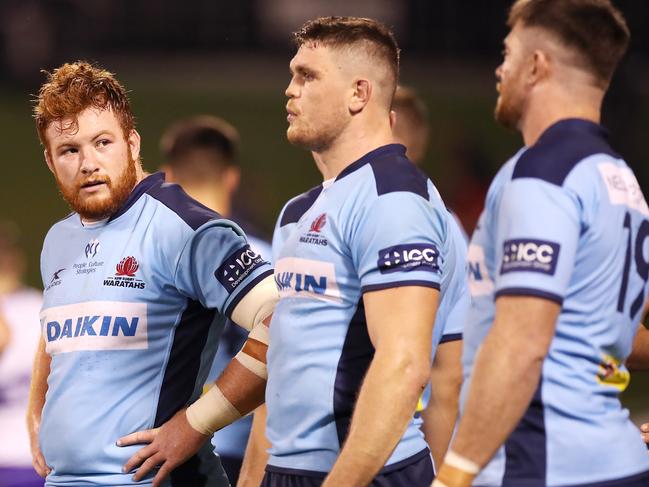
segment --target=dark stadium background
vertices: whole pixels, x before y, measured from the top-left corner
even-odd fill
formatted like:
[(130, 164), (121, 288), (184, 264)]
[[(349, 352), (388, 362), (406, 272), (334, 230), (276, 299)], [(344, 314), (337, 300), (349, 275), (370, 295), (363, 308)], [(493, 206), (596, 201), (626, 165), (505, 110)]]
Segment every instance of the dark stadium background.
[[(306, 152), (290, 146), (285, 139), (284, 89), (288, 81), (288, 62), (293, 52), (288, 35), (306, 19), (321, 15), (353, 15), (377, 17), (395, 28), (402, 50), (402, 83), (415, 87), (428, 105), (431, 130), (430, 147), (423, 166), (436, 183), (448, 205), (455, 208), (470, 228), (482, 199), (482, 195), (495, 171), (521, 144), (519, 136), (498, 127), (491, 117), (496, 94), (493, 71), (500, 61), (501, 41), (507, 31), (505, 24), (507, 1), (411, 0), (188, 0), (163, 2), (156, 0), (0, 0), (0, 145), (3, 173), (0, 195), (0, 218), (15, 221), (21, 228), (29, 261), (28, 283), (40, 287), (38, 259), (42, 238), (51, 224), (68, 212), (44, 163), (31, 118), (31, 102), (43, 77), (40, 68), (50, 69), (66, 61), (83, 59), (97, 62), (117, 74), (129, 89), (143, 142), (144, 168), (154, 172), (160, 163), (157, 141), (164, 127), (177, 118), (203, 112), (220, 115), (238, 127), (242, 138), (241, 159), (244, 175), (238, 203), (244, 214), (269, 235), (280, 206), (290, 197), (318, 183), (320, 177)], [(632, 46), (615, 78), (604, 108), (604, 123), (610, 130), (614, 146), (626, 157), (647, 194), (649, 188), (649, 2), (632, 0), (614, 2), (625, 12), (632, 34)], [(625, 399), (637, 419), (649, 419), (649, 374), (636, 373)]]

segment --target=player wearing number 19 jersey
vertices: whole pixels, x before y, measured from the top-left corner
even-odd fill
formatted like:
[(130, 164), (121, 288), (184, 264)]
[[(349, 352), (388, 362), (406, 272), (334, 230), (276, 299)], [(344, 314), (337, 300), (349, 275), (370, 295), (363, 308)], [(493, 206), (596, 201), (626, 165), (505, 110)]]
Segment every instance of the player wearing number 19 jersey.
[(636, 427), (629, 421), (628, 411), (622, 408), (617, 395), (627, 387), (630, 375), (622, 363), (629, 354), (647, 293), (646, 284), (649, 271), (649, 210), (632, 170), (609, 146), (603, 127), (580, 119), (563, 120), (546, 130), (535, 145), (519, 153), (503, 167), (490, 187), (484, 212), (469, 247), (471, 307), (464, 335), (465, 347), (463, 365), (468, 380), (476, 354), (495, 317), (495, 298), (501, 295), (526, 295), (543, 297), (562, 304), (554, 338), (544, 364), (538, 389), (520, 424), (474, 485), (498, 485), (510, 478), (546, 478), (547, 485), (570, 485), (629, 477), (649, 470), (649, 458)]
[(496, 71), (499, 95), (495, 112), (497, 121), (520, 132), (527, 146), (503, 166), (490, 187), (483, 212), (469, 248), (471, 307), (465, 328), (463, 365), (465, 370), (460, 425), (434, 485), (442, 487), (491, 486), (522, 487), (641, 487), (649, 485), (649, 457), (636, 427), (630, 421), (617, 396), (628, 385), (629, 375), (623, 364), (629, 354), (647, 294), (649, 271), (649, 210), (633, 172), (609, 144), (606, 130), (599, 125), (602, 101), (614, 71), (628, 44), (629, 32), (622, 14), (607, 0), (517, 0), (512, 7), (508, 21), (511, 30), (505, 39), (504, 60)]

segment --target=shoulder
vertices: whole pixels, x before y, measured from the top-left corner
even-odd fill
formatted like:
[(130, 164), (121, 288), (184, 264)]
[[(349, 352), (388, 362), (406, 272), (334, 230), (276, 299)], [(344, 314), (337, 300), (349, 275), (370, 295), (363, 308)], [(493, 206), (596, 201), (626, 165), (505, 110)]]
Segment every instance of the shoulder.
[(322, 191), (322, 184), (315, 187), (295, 197), (288, 201), (282, 210), (279, 218), (280, 226), (284, 226), (291, 223), (296, 223), (308, 210), (314, 203)]
[(164, 183), (150, 187), (146, 194), (171, 211), (182, 221), (193, 230), (196, 230), (212, 220), (219, 220), (222, 218), (218, 213), (203, 205), (189, 196), (179, 185), (170, 183)]
[(429, 178), (411, 162), (405, 155), (405, 147), (396, 144), (392, 144), (381, 148), (369, 154), (367, 163), (372, 173), (377, 196), (381, 196), (393, 193), (407, 193), (419, 196), (427, 200), (429, 199)]
[(583, 161), (593, 155), (602, 154), (618, 159), (620, 157), (611, 147), (606, 138), (606, 131), (598, 125), (582, 120), (563, 120), (546, 130), (539, 139), (537, 143), (521, 154), (512, 173), (512, 180), (524, 178), (538, 179), (557, 186), (563, 186), (568, 175)]

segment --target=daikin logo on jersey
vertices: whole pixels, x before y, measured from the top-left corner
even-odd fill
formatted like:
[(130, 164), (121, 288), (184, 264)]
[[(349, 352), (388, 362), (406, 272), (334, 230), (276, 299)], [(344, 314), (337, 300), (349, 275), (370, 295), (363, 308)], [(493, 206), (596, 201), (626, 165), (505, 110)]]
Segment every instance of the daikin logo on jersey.
[(298, 297), (313, 298), (341, 302), (341, 294), (336, 282), (334, 264), (329, 262), (298, 258), (283, 258), (276, 262), (274, 276), (281, 297)]
[(49, 308), (42, 311), (40, 316), (43, 336), (46, 340), (46, 351), (50, 354), (95, 350), (125, 350), (144, 349), (148, 348), (147, 320), (147, 303), (99, 301), (94, 301)]
[(512, 239), (504, 242), (503, 247), (503, 255), (500, 273), (504, 274), (508, 272), (519, 271), (538, 272), (553, 275), (555, 272), (559, 255), (560, 247), (558, 243), (548, 241), (533, 239)]
[(432, 243), (416, 243), (410, 244), (398, 245), (379, 250), (378, 257), (377, 266), (382, 274), (403, 271), (419, 270), (423, 271), (440, 272), (439, 261), (440, 254), (438, 248)]

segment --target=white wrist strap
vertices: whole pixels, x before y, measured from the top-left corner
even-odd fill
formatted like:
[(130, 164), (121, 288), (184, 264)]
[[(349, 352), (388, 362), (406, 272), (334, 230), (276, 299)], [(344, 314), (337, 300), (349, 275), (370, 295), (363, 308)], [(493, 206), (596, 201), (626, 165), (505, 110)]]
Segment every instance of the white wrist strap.
[(197, 431), (205, 435), (210, 436), (216, 431), (230, 424), (241, 417), (241, 415), (222, 393), (218, 386), (214, 386), (204, 395), (187, 408), (186, 414), (189, 424)]
[(451, 450), (449, 450), (446, 454), (444, 458), (444, 463), (450, 466), (465, 472), (473, 475), (477, 475), (480, 471), (479, 465), (472, 461), (464, 457), (463, 457)]

